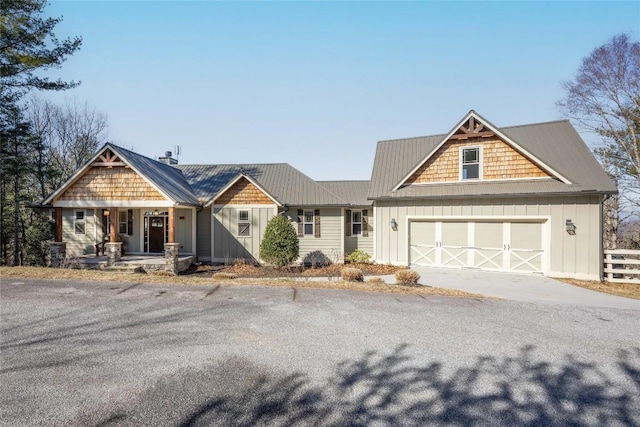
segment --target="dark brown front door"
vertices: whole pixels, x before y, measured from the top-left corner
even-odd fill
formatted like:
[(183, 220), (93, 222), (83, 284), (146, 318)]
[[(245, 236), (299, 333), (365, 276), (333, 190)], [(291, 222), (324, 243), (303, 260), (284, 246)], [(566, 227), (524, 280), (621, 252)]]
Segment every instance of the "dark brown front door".
[(165, 224), (165, 217), (149, 217), (149, 252), (163, 252), (164, 248)]

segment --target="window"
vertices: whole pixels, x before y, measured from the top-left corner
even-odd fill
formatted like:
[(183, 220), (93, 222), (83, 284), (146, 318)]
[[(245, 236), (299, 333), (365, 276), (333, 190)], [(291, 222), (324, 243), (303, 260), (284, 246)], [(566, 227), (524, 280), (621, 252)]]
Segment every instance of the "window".
[(352, 215), (351, 221), (352, 233), (353, 236), (361, 236), (362, 234), (362, 212), (360, 211), (352, 211), (351, 215)]
[(238, 236), (243, 237), (249, 237), (250, 235), (251, 223), (250, 218), (250, 214), (248, 210), (239, 210), (238, 213)]
[(74, 233), (77, 234), (85, 234), (86, 230), (85, 217), (85, 211), (75, 211), (74, 224)]
[(119, 216), (118, 225), (118, 233), (120, 234), (124, 234), (124, 235), (128, 234), (128, 220), (127, 211), (118, 211), (118, 218)]
[(304, 212), (303, 223), (303, 231), (304, 235), (314, 235), (314, 211), (306, 211)]
[(469, 148), (461, 148), (461, 180), (480, 179), (481, 161), (481, 151), (480, 147), (473, 147)]

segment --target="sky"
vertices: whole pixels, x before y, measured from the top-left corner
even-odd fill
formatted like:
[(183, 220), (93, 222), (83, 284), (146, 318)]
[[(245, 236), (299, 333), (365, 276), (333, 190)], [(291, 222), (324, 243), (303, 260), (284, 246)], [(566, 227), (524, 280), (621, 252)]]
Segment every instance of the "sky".
[(58, 102), (85, 102), (109, 117), (108, 140), (154, 159), (181, 146), (180, 164), (249, 163), (289, 163), (316, 180), (370, 179), (377, 141), (446, 133), (472, 108), (497, 127), (564, 119), (555, 103), (565, 95), (560, 82), (572, 79), (586, 55), (615, 35), (627, 31), (635, 41), (640, 38), (640, 1), (578, 2), (255, 2), (169, 1), (52, 1), (45, 11), (50, 16), (64, 18), (54, 31), (59, 38), (82, 36), (82, 48), (48, 76), (81, 81), (81, 86), (63, 93), (41, 95)]

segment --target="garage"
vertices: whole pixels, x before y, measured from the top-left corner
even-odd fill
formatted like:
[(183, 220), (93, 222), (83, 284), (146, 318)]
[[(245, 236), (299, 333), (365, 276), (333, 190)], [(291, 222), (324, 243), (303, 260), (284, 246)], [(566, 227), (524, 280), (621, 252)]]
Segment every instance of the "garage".
[(409, 225), (409, 258), (410, 264), (421, 266), (456, 268), (473, 268), (492, 271), (527, 273), (544, 273), (546, 269), (546, 244), (545, 233), (547, 221), (542, 219), (538, 220), (499, 219), (501, 220), (410, 220)]

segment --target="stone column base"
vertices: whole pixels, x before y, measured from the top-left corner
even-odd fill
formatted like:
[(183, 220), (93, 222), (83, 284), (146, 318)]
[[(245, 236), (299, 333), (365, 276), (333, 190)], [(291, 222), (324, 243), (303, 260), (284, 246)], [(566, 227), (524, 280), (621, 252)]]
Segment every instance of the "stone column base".
[(63, 268), (66, 257), (66, 242), (50, 242), (51, 264), (51, 268)]
[(113, 266), (117, 262), (121, 260), (121, 256), (122, 246), (123, 242), (106, 242), (105, 245), (105, 250), (107, 258), (107, 266)]
[(165, 268), (167, 272), (168, 271), (174, 274), (178, 273), (179, 250), (180, 244), (178, 243), (164, 243)]

